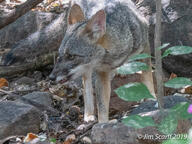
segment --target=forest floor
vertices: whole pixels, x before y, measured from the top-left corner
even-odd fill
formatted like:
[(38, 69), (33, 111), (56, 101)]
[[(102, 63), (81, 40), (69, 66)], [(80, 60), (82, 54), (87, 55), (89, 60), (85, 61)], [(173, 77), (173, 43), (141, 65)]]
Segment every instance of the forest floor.
[[(67, 85), (53, 82), (48, 79), (48, 76), (52, 68), (48, 67), (43, 69), (42, 71), (27, 72), (23, 74), (16, 77), (11, 78), (6, 81), (5, 79), (0, 79), (0, 86), (2, 83), (2, 87), (0, 89), (0, 102), (7, 101), (18, 101), (22, 100), (22, 97), (27, 98), (27, 103), (31, 104), (42, 112), (40, 116), (41, 117), (41, 121), (39, 133), (34, 134), (32, 133), (25, 136), (18, 136), (7, 138), (4, 142), (4, 144), (19, 144), (23, 142), (24, 138), (30, 140), (37, 138), (41, 141), (40, 144), (51, 142), (61, 144), (84, 143), (91, 143), (91, 137), (90, 139), (91, 130), (93, 125), (98, 122), (85, 123), (83, 120), (83, 115), (84, 111), (82, 90), (81, 86), (80, 81), (72, 82)], [(110, 116), (110, 120), (120, 121), (123, 116), (130, 112), (139, 105), (140, 102), (130, 102), (130, 103), (118, 101), (117, 97), (113, 94), (111, 103)], [(38, 92), (47, 92), (51, 94), (51, 105), (49, 101), (50, 97), (44, 97), (38, 96)], [(122, 78), (117, 76), (114, 83), (112, 81), (112, 85), (122, 85)], [(166, 89), (167, 96), (176, 92), (170, 89)], [(27, 95), (32, 93), (35, 96), (28, 97)], [(120, 105), (121, 108), (117, 107)], [(119, 103), (119, 105), (115, 104)]]

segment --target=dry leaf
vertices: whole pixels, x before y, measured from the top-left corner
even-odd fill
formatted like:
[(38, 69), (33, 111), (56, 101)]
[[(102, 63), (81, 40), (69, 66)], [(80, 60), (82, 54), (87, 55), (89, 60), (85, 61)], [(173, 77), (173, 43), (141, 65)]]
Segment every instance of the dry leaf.
[(4, 78), (0, 78), (0, 88), (4, 87), (5, 85), (7, 88), (8, 84), (8, 81)]
[(174, 73), (170, 73), (172, 74), (170, 75), (169, 80), (170, 80), (177, 77), (178, 76)]
[(25, 143), (29, 142), (37, 138), (38, 138), (38, 136), (32, 133), (28, 133), (24, 140)]
[(76, 138), (77, 137), (73, 134), (71, 134), (67, 136), (65, 142), (62, 144), (71, 144)]

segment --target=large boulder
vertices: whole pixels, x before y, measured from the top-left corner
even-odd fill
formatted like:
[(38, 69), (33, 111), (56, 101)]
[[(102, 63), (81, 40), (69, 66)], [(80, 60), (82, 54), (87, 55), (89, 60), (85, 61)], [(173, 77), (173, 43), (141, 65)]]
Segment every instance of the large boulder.
[(31, 34), (45, 27), (58, 17), (58, 14), (51, 13), (45, 12), (31, 11), (19, 18), (13, 23), (7, 26), (0, 30), (0, 49), (6, 48), (10, 48), (19, 41), (27, 37)]
[[(163, 9), (162, 20), (162, 43), (169, 43), (172, 45), (170, 46), (181, 45), (192, 46), (192, 26), (191, 28), (192, 22), (192, 4), (191, 0), (183, 0), (185, 1), (177, 0), (162, 0)], [(174, 56), (167, 56), (169, 57), (163, 59), (163, 66), (169, 73), (173, 72), (180, 76), (188, 76), (188, 77), (192, 76), (192, 64), (191, 57), (192, 59), (192, 54), (186, 54), (188, 55)], [(149, 37), (150, 35), (150, 43), (152, 47), (153, 53), (154, 51), (154, 39), (155, 25), (156, 21), (155, 18), (156, 10), (155, 5), (155, 1), (149, 0), (138, 0), (140, 1), (136, 4), (144, 16), (149, 20), (150, 26)]]
[(0, 140), (5, 138), (9, 136), (16, 135), (25, 135), (30, 132), (34, 133), (38, 133), (39, 132), (40, 124), (40, 114), (36, 108), (30, 105), (25, 104), (17, 102), (7, 101), (0, 103)]
[[(173, 95), (175, 96), (167, 96), (163, 97), (163, 102), (165, 110), (166, 109), (168, 109), (182, 102), (187, 102), (191, 103), (192, 102), (183, 96), (181, 94), (180, 96), (177, 94)], [(145, 112), (149, 112), (151, 111), (158, 110), (158, 108), (157, 101), (155, 101), (149, 100), (151, 101), (147, 101), (142, 103), (137, 107), (132, 110), (131, 114), (137, 114)]]

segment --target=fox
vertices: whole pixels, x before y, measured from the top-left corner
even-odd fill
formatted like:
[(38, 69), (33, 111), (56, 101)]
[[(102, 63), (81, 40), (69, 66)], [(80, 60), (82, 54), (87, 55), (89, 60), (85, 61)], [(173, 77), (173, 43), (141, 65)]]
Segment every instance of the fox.
[[(84, 122), (94, 121), (96, 118), (95, 113), (93, 89), (92, 75), (96, 72), (95, 85), (95, 93), (98, 118), (98, 123), (104, 123), (109, 121), (109, 106), (111, 90), (111, 82), (115, 69), (126, 63), (131, 56), (143, 52), (150, 54), (150, 47), (148, 37), (148, 22), (139, 12), (134, 4), (131, 0), (73, 0), (71, 3), (71, 7), (68, 14), (67, 23), (67, 29), (58, 51), (58, 57), (53, 69), (49, 77), (51, 80), (55, 80), (58, 82), (66, 82), (74, 80), (82, 76), (84, 103)], [(142, 81), (148, 88), (153, 95), (155, 95), (151, 68), (147, 71), (143, 72), (142, 77)], [(151, 58), (142, 60), (151, 66)]]

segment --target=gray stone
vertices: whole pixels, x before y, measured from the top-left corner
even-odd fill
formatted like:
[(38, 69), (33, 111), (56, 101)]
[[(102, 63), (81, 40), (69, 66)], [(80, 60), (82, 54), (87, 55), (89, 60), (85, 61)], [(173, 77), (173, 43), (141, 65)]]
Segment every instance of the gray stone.
[(22, 77), (15, 81), (11, 83), (11, 88), (12, 88), (16, 91), (23, 92), (28, 91), (32, 91), (36, 89), (37, 87), (37, 86), (34, 79), (24, 76), (25, 77)]
[(114, 124), (106, 123), (104, 124), (96, 124), (92, 129), (91, 135), (92, 141), (95, 144), (154, 144), (152, 143), (157, 144), (160, 142), (157, 140), (149, 139), (145, 141), (141, 140), (145, 137), (143, 136), (146, 135), (161, 134), (153, 127), (149, 127), (137, 130), (133, 128), (127, 126), (121, 123)]
[(0, 49), (6, 48), (10, 48), (19, 41), (27, 37), (36, 31), (45, 27), (58, 17), (58, 14), (50, 13), (46, 12), (33, 11), (31, 11), (19, 18), (13, 23), (7, 26), (0, 30)]
[(14, 135), (25, 135), (30, 132), (34, 133), (38, 133), (39, 132), (40, 122), (40, 117), (39, 113), (37, 109), (30, 105), (24, 104), (22, 103), (9, 101), (5, 101), (0, 103), (0, 139), (3, 139), (9, 136)]
[(38, 92), (33, 92), (28, 94), (21, 97), (18, 101), (20, 101), (24, 103), (32, 105), (42, 111), (46, 110), (50, 108), (51, 110), (52, 99), (52, 95), (50, 93), (46, 92), (40, 92), (36, 91)]
[[(155, 101), (149, 100), (151, 101), (147, 101), (140, 104), (139, 106), (132, 110), (131, 114), (138, 114), (140, 113), (153, 111), (158, 109), (157, 105), (157, 101)], [(167, 109), (172, 107), (177, 104), (181, 102), (190, 102), (187, 98), (180, 96), (175, 95), (173, 96), (167, 96), (163, 97), (164, 108)]]

